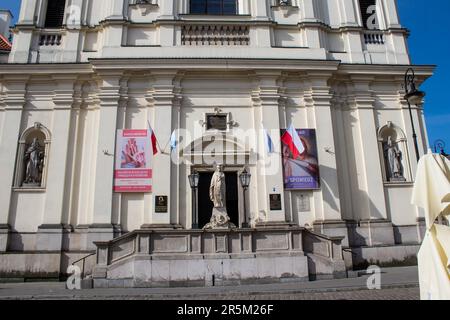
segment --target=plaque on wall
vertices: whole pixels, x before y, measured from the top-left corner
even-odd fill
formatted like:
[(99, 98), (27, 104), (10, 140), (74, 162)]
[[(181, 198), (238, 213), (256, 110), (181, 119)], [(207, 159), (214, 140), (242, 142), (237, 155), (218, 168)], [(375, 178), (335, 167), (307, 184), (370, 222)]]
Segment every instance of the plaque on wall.
[(156, 196), (155, 199), (155, 212), (158, 213), (168, 213), (168, 196)]
[(310, 212), (311, 210), (310, 199), (307, 195), (302, 194), (298, 197), (297, 201), (298, 209), (299, 212)]
[(209, 130), (213, 130), (226, 131), (227, 129), (227, 115), (217, 114), (210, 114), (206, 116), (207, 121), (206, 122), (206, 129)]
[(281, 194), (270, 194), (270, 210), (273, 211), (281, 211), (282, 209), (281, 198)]

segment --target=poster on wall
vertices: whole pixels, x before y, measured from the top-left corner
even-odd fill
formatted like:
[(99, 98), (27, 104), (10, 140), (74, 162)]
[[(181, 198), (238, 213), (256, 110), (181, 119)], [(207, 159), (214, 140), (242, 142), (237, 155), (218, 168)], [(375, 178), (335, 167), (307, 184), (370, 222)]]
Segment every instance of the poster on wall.
[(281, 130), (281, 141), (282, 151), (283, 169), (284, 185), (286, 190), (305, 190), (320, 189), (320, 179), (316, 133), (315, 129), (296, 129), (292, 128)]
[(117, 135), (115, 162), (114, 183), (114, 191), (120, 193), (147, 193), (152, 192), (152, 164), (151, 139), (149, 130), (118, 130)]

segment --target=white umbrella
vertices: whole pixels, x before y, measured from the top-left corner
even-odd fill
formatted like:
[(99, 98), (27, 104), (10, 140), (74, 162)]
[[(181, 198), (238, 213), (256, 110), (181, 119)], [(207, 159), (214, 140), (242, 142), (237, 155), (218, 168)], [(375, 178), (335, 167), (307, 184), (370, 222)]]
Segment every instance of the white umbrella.
[(427, 229), (424, 240), (418, 254), (419, 276), (421, 295), (421, 299), (426, 300), (450, 300), (450, 228), (446, 226), (435, 224), (437, 218), (441, 215), (450, 215), (450, 161), (441, 155), (434, 155), (430, 153), (419, 160), (418, 170), (413, 192), (412, 203), (424, 209)]

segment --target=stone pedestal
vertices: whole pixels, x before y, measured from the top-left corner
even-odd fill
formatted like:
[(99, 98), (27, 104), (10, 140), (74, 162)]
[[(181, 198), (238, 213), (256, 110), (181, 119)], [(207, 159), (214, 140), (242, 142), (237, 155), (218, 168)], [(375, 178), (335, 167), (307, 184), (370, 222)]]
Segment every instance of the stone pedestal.
[(213, 211), (212, 216), (210, 222), (204, 227), (205, 231), (207, 229), (232, 229), (237, 227), (234, 224), (230, 222), (230, 219), (227, 213), (227, 209), (223, 207), (217, 207), (213, 209)]

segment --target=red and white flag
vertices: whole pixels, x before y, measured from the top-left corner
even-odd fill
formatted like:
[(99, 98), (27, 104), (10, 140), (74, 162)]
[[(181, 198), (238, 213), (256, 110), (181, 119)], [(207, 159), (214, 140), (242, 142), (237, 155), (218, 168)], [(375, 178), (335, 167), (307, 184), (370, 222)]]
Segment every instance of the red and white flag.
[(289, 148), (293, 155), (294, 159), (305, 152), (307, 150), (306, 149), (297, 132), (292, 123), (288, 130), (284, 133), (281, 139)]
[(158, 152), (157, 144), (157, 139), (155, 134), (150, 124), (150, 122), (148, 122), (148, 129), (150, 134), (151, 140), (152, 145), (153, 155), (156, 155)]

